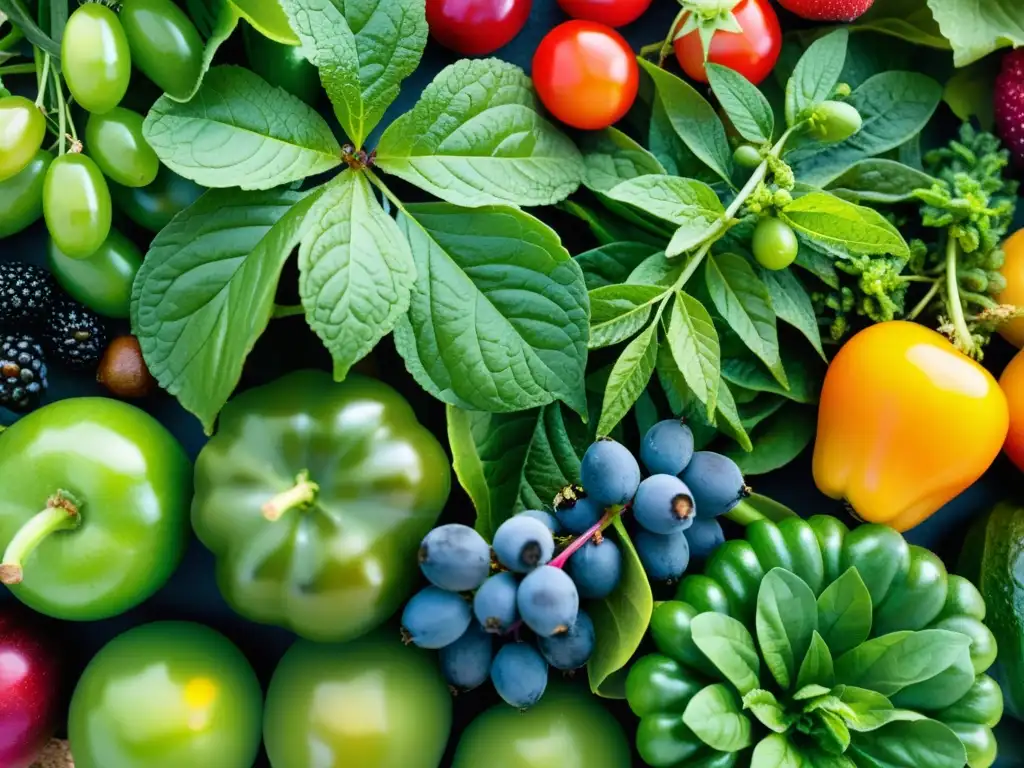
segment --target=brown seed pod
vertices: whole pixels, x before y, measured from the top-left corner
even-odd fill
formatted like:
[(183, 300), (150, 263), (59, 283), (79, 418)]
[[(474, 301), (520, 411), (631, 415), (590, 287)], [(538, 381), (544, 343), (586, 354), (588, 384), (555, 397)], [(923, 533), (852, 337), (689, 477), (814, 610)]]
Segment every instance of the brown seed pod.
[(116, 397), (128, 399), (143, 398), (152, 393), (157, 383), (150, 373), (143, 358), (138, 340), (134, 336), (126, 335), (115, 338), (108, 346), (100, 362), (97, 373), (97, 380), (107, 388)]

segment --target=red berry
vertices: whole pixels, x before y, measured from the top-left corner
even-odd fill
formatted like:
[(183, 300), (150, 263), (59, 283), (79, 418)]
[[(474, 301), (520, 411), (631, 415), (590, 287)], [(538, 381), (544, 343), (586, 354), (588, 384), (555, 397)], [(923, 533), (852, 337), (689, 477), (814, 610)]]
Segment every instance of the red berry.
[(779, 0), (780, 5), (791, 12), (804, 19), (818, 21), (851, 22), (866, 12), (872, 5), (875, 0)]
[(1024, 166), (1024, 48), (1008, 52), (1003, 58), (1001, 70), (995, 81), (994, 98), (995, 121), (998, 133), (1018, 164)]

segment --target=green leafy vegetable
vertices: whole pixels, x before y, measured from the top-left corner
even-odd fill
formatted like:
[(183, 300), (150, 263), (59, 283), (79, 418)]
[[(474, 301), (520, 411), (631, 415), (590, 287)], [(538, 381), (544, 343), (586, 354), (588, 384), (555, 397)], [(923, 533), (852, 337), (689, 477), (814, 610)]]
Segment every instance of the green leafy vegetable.
[(861, 644), (869, 637), (872, 624), (872, 603), (870, 595), (857, 569), (851, 567), (823, 591), (817, 600), (818, 612), (818, 630), (833, 656), (839, 656)]
[(799, 664), (810, 646), (812, 636), (817, 626), (817, 614), (814, 594), (803, 580), (794, 574), (781, 568), (774, 568), (762, 579), (757, 602), (755, 627), (762, 657), (780, 687), (788, 691), (796, 682)]
[(741, 711), (731, 690), (725, 685), (716, 684), (705, 687), (691, 699), (682, 715), (683, 722), (706, 744), (717, 750), (724, 752), (735, 752), (751, 745), (752, 723)]
[(591, 316), (589, 348), (599, 348), (616, 344), (631, 338), (646, 326), (654, 306), (664, 295), (664, 289), (656, 286), (641, 284), (618, 284), (596, 289), (590, 293)]
[(840, 77), (846, 58), (849, 33), (846, 29), (839, 29), (813, 43), (799, 60), (786, 86), (785, 93), (785, 115), (788, 125), (795, 125), (804, 111), (831, 97)]
[(891, 255), (909, 257), (909, 248), (897, 229), (877, 211), (847, 201), (825, 192), (812, 192), (793, 201), (782, 210), (781, 217), (791, 226), (813, 240), (853, 255)]
[(693, 641), (700, 650), (722, 674), (728, 679), (742, 696), (759, 687), (760, 661), (753, 639), (744, 625), (732, 617), (715, 613), (701, 613), (690, 622)]
[(598, 435), (608, 435), (611, 431), (628, 412), (647, 385), (654, 371), (658, 350), (657, 323), (651, 323), (629, 343), (615, 363), (610, 373), (605, 391), (600, 420), (597, 429)]
[(631, 138), (615, 128), (607, 128), (603, 130), (588, 133), (579, 141), (586, 170), (584, 184), (590, 189), (596, 192), (608, 192), (623, 181), (650, 174), (661, 175), (665, 174), (665, 170), (654, 156)]
[(943, 35), (952, 45), (955, 65), (962, 68), (999, 48), (1008, 46), (1017, 47), (1024, 45), (1024, 14), (1016, 0), (928, 0), (928, 5)]
[(733, 125), (742, 137), (753, 143), (766, 144), (771, 141), (774, 131), (774, 115), (770, 104), (763, 94), (753, 85), (741, 75), (730, 69), (717, 64), (709, 63), (706, 68), (711, 87)]
[(812, 632), (812, 637), (806, 653), (800, 664), (796, 682), (797, 691), (794, 695), (794, 700), (800, 700), (810, 695), (820, 695), (828, 692), (835, 683), (833, 658), (828, 647), (821, 634), (816, 630)]

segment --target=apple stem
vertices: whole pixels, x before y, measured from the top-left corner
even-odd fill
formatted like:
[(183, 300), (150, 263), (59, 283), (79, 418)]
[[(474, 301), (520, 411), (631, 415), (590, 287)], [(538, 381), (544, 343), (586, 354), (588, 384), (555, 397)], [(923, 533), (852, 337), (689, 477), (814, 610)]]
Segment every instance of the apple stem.
[(81, 525), (80, 507), (83, 505), (71, 494), (64, 490), (59, 490), (48, 499), (46, 507), (25, 523), (10, 542), (0, 563), (0, 583), (10, 586), (22, 583), (24, 574), (23, 563), (49, 535), (57, 532), (75, 530)]
[(306, 507), (314, 502), (320, 489), (318, 484), (310, 480), (308, 470), (303, 470), (297, 476), (293, 487), (276, 495), (262, 506), (262, 513), (265, 519), (272, 522), (279, 520), (286, 512), (296, 508)]

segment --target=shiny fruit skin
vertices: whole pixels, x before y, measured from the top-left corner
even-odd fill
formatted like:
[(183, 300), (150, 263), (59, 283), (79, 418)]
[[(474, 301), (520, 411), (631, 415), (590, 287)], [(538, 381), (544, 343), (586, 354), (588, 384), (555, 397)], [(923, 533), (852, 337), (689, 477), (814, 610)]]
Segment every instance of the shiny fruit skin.
[(1024, 352), (1019, 352), (1004, 371), (1000, 379), (1000, 385), (1007, 398), (1009, 406), (1010, 420), (1009, 432), (1004, 447), (1005, 452), (1018, 468), (1024, 471)]
[(532, 66), (533, 82), (544, 105), (557, 119), (570, 126), (586, 130), (596, 130), (610, 126), (626, 114), (635, 100), (639, 83), (639, 70), (632, 50), (623, 37), (607, 26), (587, 21), (570, 21), (557, 26), (544, 37), (534, 55)]
[(0, 183), (18, 174), (29, 164), (40, 149), (46, 133), (46, 120), (33, 102), (21, 96), (10, 95), (0, 98)]
[(146, 365), (138, 339), (130, 334), (114, 338), (107, 347), (97, 369), (97, 381), (106, 387), (108, 391), (116, 397), (124, 399), (136, 399), (146, 397), (156, 389), (157, 383)]
[(564, 12), (572, 18), (597, 22), (612, 27), (620, 27), (631, 23), (641, 17), (651, 5), (652, 0), (557, 0), (560, 6)]
[(193, 182), (178, 175), (165, 166), (160, 166), (156, 178), (149, 186), (138, 188), (131, 188), (112, 183), (110, 187), (110, 192), (119, 212), (139, 226), (152, 232), (158, 232), (169, 223), (173, 217), (196, 201), (206, 189)]
[(85, 258), (95, 252), (105, 241), (110, 230), (112, 215), (112, 205), (108, 186), (98, 166), (88, 157), (81, 154), (67, 154), (54, 159), (45, 177), (43, 193), (43, 212), (50, 235), (62, 252), (72, 258)]
[(852, 22), (866, 12), (873, 4), (875, 0), (779, 0), (779, 4), (784, 8), (804, 19), (815, 21)]
[(14, 176), (0, 183), (0, 240), (23, 230), (39, 219), (43, 212), (42, 204), (44, 183), (46, 174), (54, 155), (46, 150), (40, 149), (24, 169)]
[(124, 319), (129, 317), (133, 281), (142, 263), (142, 254), (132, 241), (113, 228), (99, 249), (84, 259), (72, 258), (61, 252), (51, 238), (48, 248), (48, 265), (51, 272), (64, 290), (73, 298), (99, 314), (111, 318)]
[(143, 116), (133, 111), (118, 106), (103, 115), (91, 115), (86, 125), (85, 146), (89, 155), (111, 180), (128, 187), (142, 187), (154, 182), (159, 168), (159, 158), (142, 136)]
[(170, 0), (123, 0), (120, 17), (131, 51), (132, 63), (153, 82), (174, 98), (187, 99), (201, 76), (204, 44), (195, 26), (186, 14)]
[(799, 246), (795, 232), (788, 224), (774, 217), (763, 217), (756, 226), (752, 241), (752, 249), (756, 260), (763, 267), (770, 270), (780, 270), (789, 266), (796, 258)]
[(264, 36), (248, 25), (243, 26), (243, 36), (247, 59), (251, 69), (270, 84), (279, 87), (310, 105), (316, 105), (324, 92), (317, 69), (307, 59), (299, 46), (279, 43)]
[(1008, 402), (991, 374), (954, 348), (946, 338), (921, 325), (901, 320), (873, 325), (853, 336), (840, 350), (829, 367), (822, 390), (813, 463), (813, 475), (818, 488), (830, 498), (845, 498), (859, 517), (868, 522), (884, 523), (902, 532), (914, 527), (977, 480), (996, 458), (1008, 432)]
[(132, 59), (127, 38), (118, 15), (105, 5), (89, 3), (77, 8), (68, 20), (61, 45), (62, 74), (73, 97), (84, 109), (92, 113), (101, 114), (118, 105), (126, 93), (130, 79)]
[(531, 12), (532, 0), (426, 0), (426, 13), (431, 35), (442, 46), (463, 55), (482, 55), (491, 53), (508, 44), (523, 28)]
[[(781, 52), (782, 34), (777, 14), (768, 0), (743, 0), (732, 10), (743, 32), (736, 33), (719, 30), (715, 32), (710, 47), (707, 61), (725, 66), (738, 72), (755, 85), (763, 81), (773, 69)], [(701, 82), (707, 82), (703, 49), (698, 32), (694, 31), (673, 42), (677, 60), (688, 77)]]
[[(1007, 239), (1003, 245), (1005, 260), (1000, 272), (1006, 280), (1007, 286), (997, 298), (998, 303), (1024, 307), (1024, 228)], [(999, 327), (999, 334), (1018, 349), (1024, 347), (1024, 317), (1009, 321)]]
[(258, 679), (243, 654), (223, 636), (208, 627), (186, 622), (156, 622), (131, 629), (111, 641), (91, 660), (75, 690), (70, 707), (69, 738), (76, 768), (175, 768), (213, 766), (220, 768), (251, 768), (256, 759), (260, 740), (262, 693)]

